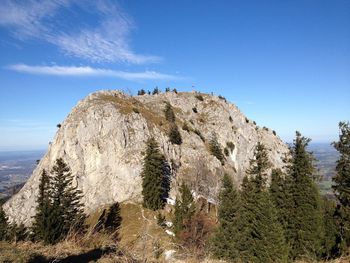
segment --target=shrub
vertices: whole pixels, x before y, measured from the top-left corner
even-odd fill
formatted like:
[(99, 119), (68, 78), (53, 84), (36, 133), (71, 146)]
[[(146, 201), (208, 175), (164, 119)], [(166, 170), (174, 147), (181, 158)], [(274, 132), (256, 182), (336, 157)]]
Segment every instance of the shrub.
[(171, 122), (175, 122), (175, 114), (171, 105), (169, 102), (166, 102), (166, 105), (164, 111), (165, 117), (167, 121)]
[(160, 91), (158, 87), (157, 87), (153, 90), (152, 95), (155, 95), (160, 93)]
[(176, 124), (172, 124), (174, 125), (171, 125), (169, 132), (169, 139), (171, 143), (179, 145), (182, 144), (182, 138), (180, 133)]
[(226, 145), (229, 150), (230, 148), (231, 153), (235, 148), (235, 146), (233, 142), (227, 142)]
[(165, 90), (166, 93), (170, 92), (170, 88), (168, 86)]
[(193, 107), (192, 110), (194, 113), (198, 113), (198, 112), (196, 107)]
[(61, 124), (57, 124), (56, 126), (57, 128), (61, 128)]
[(217, 138), (215, 134), (213, 134), (211, 139), (209, 143), (209, 147), (211, 154), (215, 156), (221, 163), (223, 166), (224, 164), (224, 159), (225, 159), (223, 154), (222, 151), (220, 144), (218, 142)]
[(205, 139), (201, 133), (198, 129), (195, 129), (194, 132), (196, 134), (200, 137), (203, 142), (205, 142)]
[(166, 226), (165, 220), (165, 216), (164, 216), (160, 213), (158, 213), (157, 216), (157, 223), (160, 227), (165, 228)]
[(139, 90), (137, 95), (141, 96), (139, 95), (145, 95), (146, 93), (144, 89), (140, 89), (142, 90)]
[(219, 99), (224, 100), (226, 103), (226, 98), (220, 95), (219, 96), (218, 95)]
[(246, 123), (249, 123), (249, 119), (247, 118), (245, 118)]
[(268, 131), (268, 128), (264, 126), (263, 129), (263, 130)]
[(276, 131), (274, 130), (272, 132), (276, 137)]
[(177, 94), (178, 93), (175, 87), (173, 90), (173, 92)]
[(232, 122), (233, 122), (233, 120), (231, 116), (229, 116), (229, 121)]
[(184, 122), (183, 126), (182, 127), (183, 130), (189, 132), (190, 132), (190, 128), (187, 123), (188, 122)]
[(200, 101), (204, 101), (203, 96), (201, 94), (197, 94), (195, 97)]
[(257, 124), (254, 120), (253, 123), (254, 125), (258, 125)]
[(132, 111), (138, 114), (141, 112), (136, 108), (135, 107), (131, 110), (134, 110)]
[(225, 156), (229, 156), (229, 151), (227, 147), (226, 148), (225, 146), (224, 151)]
[(206, 248), (208, 240), (214, 226), (214, 223), (205, 215), (199, 212), (197, 212), (190, 218), (186, 220), (185, 219), (184, 230), (179, 233), (179, 238), (182, 244), (182, 246), (188, 248), (193, 254), (197, 259), (203, 259), (206, 255), (207, 251)]

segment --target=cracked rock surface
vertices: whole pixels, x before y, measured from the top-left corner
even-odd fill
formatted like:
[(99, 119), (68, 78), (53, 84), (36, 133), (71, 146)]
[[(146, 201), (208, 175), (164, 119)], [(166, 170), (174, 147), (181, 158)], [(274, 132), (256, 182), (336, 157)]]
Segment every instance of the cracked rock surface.
[[(253, 121), (246, 118), (236, 106), (219, 97), (206, 94), (191, 92), (176, 93), (172, 92), (131, 97), (119, 91), (99, 91), (88, 96), (77, 104), (61, 125), (47, 151), (30, 178), (19, 192), (4, 204), (4, 209), (10, 220), (30, 225), (35, 212), (39, 181), (42, 170), (51, 171), (56, 159), (62, 157), (70, 167), (78, 188), (82, 190), (86, 213), (89, 213), (104, 205), (117, 201), (142, 202), (141, 172), (144, 153), (147, 139), (154, 135), (172, 170), (170, 198), (175, 199), (181, 182), (185, 181), (196, 194), (215, 203), (223, 173), (229, 173), (237, 184), (241, 181), (253, 155), (254, 148), (259, 140), (268, 148), (270, 160), (274, 167), (283, 167), (283, 158), (288, 151), (288, 147), (271, 129), (257, 127)], [(175, 113), (176, 121), (183, 140), (182, 145), (173, 145), (168, 138), (169, 125), (163, 113), (167, 101), (171, 104)], [(224, 165), (210, 153), (208, 143), (214, 133), (222, 149), (227, 148)], [(184, 123), (189, 127), (189, 132), (182, 129)], [(228, 142), (235, 146), (228, 149)], [(198, 130), (204, 140), (198, 134)]]

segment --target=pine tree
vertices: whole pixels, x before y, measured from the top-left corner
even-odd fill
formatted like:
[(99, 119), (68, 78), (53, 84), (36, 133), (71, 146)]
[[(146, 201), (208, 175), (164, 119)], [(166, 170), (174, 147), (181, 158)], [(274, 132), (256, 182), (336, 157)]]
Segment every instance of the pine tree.
[(104, 229), (108, 232), (112, 234), (113, 234), (113, 238), (114, 240), (118, 240), (119, 238), (119, 230), (121, 225), (122, 219), (121, 215), (120, 214), (120, 206), (118, 202), (115, 202), (115, 203), (111, 205), (107, 214), (106, 217), (104, 224)]
[(34, 238), (37, 240), (41, 240), (45, 243), (49, 243), (49, 239), (48, 234), (49, 234), (48, 225), (48, 218), (50, 217), (51, 209), (50, 194), (49, 190), (50, 184), (50, 179), (48, 175), (44, 169), (41, 175), (39, 186), (39, 193), (36, 202), (37, 202), (36, 213), (34, 217), (34, 221), (33, 223), (32, 230), (34, 234)]
[(155, 87), (152, 93), (152, 95), (155, 95), (160, 93), (160, 91), (158, 87)]
[(49, 243), (56, 243), (66, 236), (70, 231), (79, 232), (84, 231), (85, 227), (84, 223), (85, 219), (85, 215), (83, 211), (83, 206), (80, 201), (82, 197), (81, 191), (76, 188), (73, 184), (73, 177), (69, 168), (62, 158), (56, 160), (55, 165), (52, 170), (53, 175), (51, 179), (51, 189), (52, 209), (48, 221)]
[(314, 175), (315, 169), (313, 165), (313, 161), (314, 159), (311, 153), (307, 151), (307, 147), (310, 141), (310, 139), (301, 136), (300, 132), (296, 132), (296, 138), (291, 149), (291, 158), (287, 176), (289, 176), (292, 183), (291, 187), (289, 190), (293, 199), (293, 206), (290, 210), (290, 218), (288, 224), (290, 231), (287, 237), (291, 247), (291, 253), (290, 255), (292, 259), (307, 257), (310, 258), (315, 258), (321, 251), (321, 242), (323, 238), (323, 226), (322, 205), (319, 191), (314, 181), (315, 176)]
[(334, 186), (333, 184), (333, 189), (337, 199), (338, 199), (339, 205), (337, 208), (338, 220), (340, 227), (340, 237), (341, 235), (340, 246), (343, 253), (350, 245), (350, 129), (349, 122), (340, 122), (339, 127), (340, 133), (338, 142), (334, 142), (333, 145), (340, 155), (336, 167), (336, 174), (333, 178)]
[(153, 210), (157, 210), (163, 208), (165, 201), (168, 196), (168, 193), (170, 189), (170, 169), (163, 154), (159, 151), (157, 143), (154, 138), (150, 138), (147, 142), (146, 154), (144, 158), (143, 169), (141, 174), (142, 180), (142, 184), (143, 206)]
[(175, 114), (171, 105), (169, 102), (167, 102), (164, 110), (165, 117), (168, 122), (174, 123), (176, 118), (175, 119)]
[(209, 145), (209, 149), (212, 155), (213, 155), (220, 161), (223, 166), (224, 164), (225, 158), (220, 145), (218, 142), (216, 135), (217, 134), (212, 134), (211, 141), (210, 139)]
[(283, 229), (278, 220), (276, 209), (266, 185), (268, 175), (267, 170), (271, 165), (268, 159), (266, 148), (262, 144), (258, 143), (255, 152), (255, 158), (251, 159), (249, 168), (246, 175), (243, 180), (241, 194), (242, 205), (239, 212), (238, 223), (239, 232), (235, 243), (240, 255), (240, 259), (244, 262), (286, 262), (288, 257), (288, 250), (283, 233)]
[(176, 124), (172, 124), (170, 127), (169, 134), (169, 139), (171, 143), (179, 145), (182, 144), (182, 138), (180, 133)]
[(180, 190), (181, 198), (177, 198), (175, 203), (174, 220), (173, 225), (174, 223), (174, 230), (175, 234), (177, 234), (181, 232), (184, 228), (184, 223), (185, 225), (186, 220), (190, 220), (190, 219), (193, 215), (195, 211), (195, 206), (192, 194), (190, 190), (186, 184), (182, 183)]
[(340, 230), (337, 224), (336, 215), (336, 203), (332, 200), (330, 200), (324, 197), (323, 203), (324, 227), (324, 238), (322, 244), (323, 249), (322, 254), (322, 258), (327, 260), (339, 256), (341, 251), (338, 245), (340, 238), (340, 234), (339, 236)]
[(147, 94), (146, 93), (144, 89), (140, 89), (142, 90), (139, 90), (137, 95), (139, 96)]
[(28, 237), (29, 236), (28, 233), (29, 233), (27, 228), (25, 227), (23, 223), (19, 224), (21, 225), (16, 225), (18, 224), (14, 222), (10, 224), (9, 223), (7, 234), (7, 240), (11, 241), (15, 243), (19, 242), (20, 241), (25, 241)]
[(211, 242), (211, 249), (215, 257), (223, 259), (232, 260), (236, 259), (238, 256), (238, 252), (235, 243), (238, 240), (235, 240), (238, 232), (237, 221), (240, 205), (239, 197), (237, 192), (230, 177), (226, 174), (225, 174), (222, 181), (222, 187), (221, 191), (219, 195), (219, 201), (218, 216), (219, 226)]
[(0, 241), (6, 240), (9, 228), (8, 218), (7, 217), (1, 205), (0, 206)]
[(292, 183), (289, 176), (285, 174), (279, 169), (273, 169), (271, 175), (270, 193), (273, 203), (277, 210), (277, 214), (278, 220), (282, 226), (284, 231), (284, 235), (287, 240), (291, 240), (288, 238), (292, 235), (291, 230), (288, 226), (289, 226), (288, 222), (293, 219), (291, 211), (293, 211), (294, 203), (292, 195), (290, 190)]

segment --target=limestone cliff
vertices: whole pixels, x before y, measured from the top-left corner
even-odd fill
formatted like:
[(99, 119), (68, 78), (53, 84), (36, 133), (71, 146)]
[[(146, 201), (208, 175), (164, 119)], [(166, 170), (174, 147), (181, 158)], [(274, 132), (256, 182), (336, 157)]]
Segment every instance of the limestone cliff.
[[(61, 156), (70, 167), (75, 177), (78, 188), (82, 190), (84, 195), (83, 201), (88, 214), (103, 205), (118, 201), (140, 202), (142, 198), (141, 193), (141, 171), (145, 143), (150, 136), (154, 136), (172, 168), (172, 188), (170, 196), (175, 199), (179, 183), (184, 179), (196, 194), (215, 202), (222, 175), (226, 172), (233, 176), (235, 182), (240, 182), (252, 156), (254, 148), (259, 140), (269, 148), (269, 158), (275, 167), (283, 167), (282, 159), (288, 148), (271, 129), (258, 127), (244, 116), (236, 106), (219, 97), (192, 92), (180, 93), (169, 92), (155, 95), (129, 96), (117, 91), (100, 91), (90, 95), (78, 103), (59, 128), (46, 154), (22, 189), (3, 206), (10, 219), (30, 225), (35, 210), (40, 174), (43, 169), (50, 171), (56, 159)], [(169, 127), (163, 112), (167, 101), (172, 105), (183, 141), (182, 145), (174, 145), (170, 143), (167, 135)], [(232, 147), (228, 150), (224, 166), (209, 152), (208, 142), (214, 133), (223, 149), (229, 142)], [(185, 122), (190, 129), (186, 131), (181, 128)]]

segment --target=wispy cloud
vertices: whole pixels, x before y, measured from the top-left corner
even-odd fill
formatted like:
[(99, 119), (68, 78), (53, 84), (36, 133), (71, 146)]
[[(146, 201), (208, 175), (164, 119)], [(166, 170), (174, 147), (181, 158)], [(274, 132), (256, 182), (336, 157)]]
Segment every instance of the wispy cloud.
[(13, 70), (19, 72), (31, 74), (49, 75), (64, 76), (83, 76), (106, 77), (111, 77), (129, 80), (170, 80), (183, 79), (177, 76), (152, 71), (134, 72), (130, 72), (114, 70), (98, 68), (94, 68), (86, 66), (32, 66), (24, 64), (15, 64), (7, 67), (8, 69)]
[[(68, 55), (88, 60), (94, 62), (123, 62), (137, 64), (156, 62), (161, 61), (160, 57), (156, 56), (137, 54), (131, 49), (129, 40), (131, 31), (134, 27), (132, 19), (117, 5), (115, 1), (105, 0), (90, 1), (86, 0), (58, 0), (46, 1), (32, 0), (22, 1), (2, 0), (0, 10), (0, 26), (6, 27), (12, 30), (15, 37), (22, 40), (31, 39), (38, 39), (55, 45), (63, 52)], [(99, 21), (97, 23), (91, 23), (86, 17), (94, 17), (93, 22)], [(73, 16), (74, 22), (70, 21), (70, 16)], [(73, 12), (78, 9), (80, 12)]]

